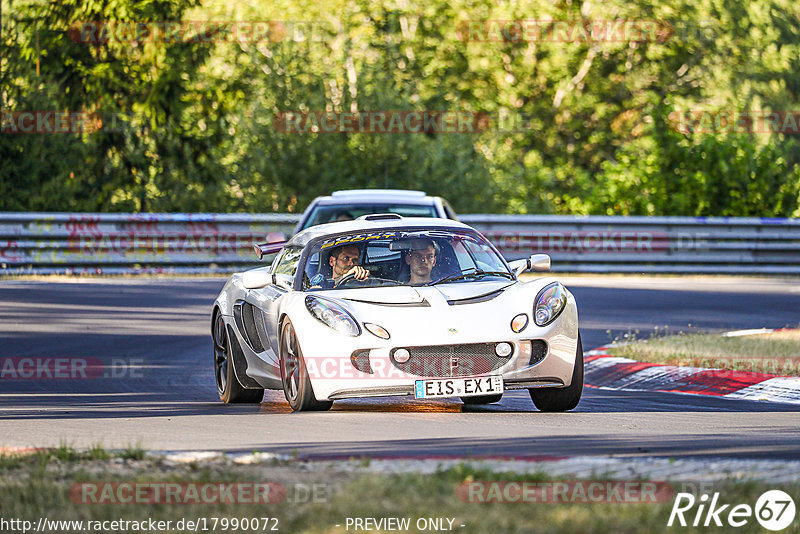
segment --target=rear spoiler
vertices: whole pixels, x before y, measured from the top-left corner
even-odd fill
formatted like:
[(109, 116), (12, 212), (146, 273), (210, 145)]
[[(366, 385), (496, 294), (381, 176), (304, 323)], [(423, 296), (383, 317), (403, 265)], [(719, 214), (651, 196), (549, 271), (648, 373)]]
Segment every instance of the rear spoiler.
[(254, 252), (260, 261), (263, 257), (263, 256), (279, 252), (283, 248), (287, 241), (283, 240), (284, 241), (280, 241), (265, 243), (253, 243)]

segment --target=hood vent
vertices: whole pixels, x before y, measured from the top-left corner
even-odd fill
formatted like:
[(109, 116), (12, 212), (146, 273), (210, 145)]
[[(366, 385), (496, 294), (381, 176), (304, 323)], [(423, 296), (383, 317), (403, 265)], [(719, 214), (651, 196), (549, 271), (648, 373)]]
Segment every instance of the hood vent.
[(359, 303), (389, 307), (431, 307), (430, 303), (424, 298), (418, 302), (388, 302), (372, 301), (349, 298), (342, 298), (342, 300), (346, 300)]
[(457, 300), (455, 299), (447, 301), (449, 305), (453, 306), (454, 305), (473, 304), (478, 303), (489, 301), (495, 298), (500, 295), (503, 291), (503, 289), (499, 289), (486, 294)]

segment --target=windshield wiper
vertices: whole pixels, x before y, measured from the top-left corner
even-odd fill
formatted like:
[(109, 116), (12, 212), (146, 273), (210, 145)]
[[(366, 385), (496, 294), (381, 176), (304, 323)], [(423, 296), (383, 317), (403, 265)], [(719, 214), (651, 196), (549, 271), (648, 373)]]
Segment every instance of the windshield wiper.
[(426, 284), (427, 286), (431, 286), (455, 280), (473, 277), (494, 275), (499, 276), (503, 276), (512, 280), (516, 279), (513, 273), (500, 271), (486, 271), (476, 268), (470, 268), (461, 271), (461, 272), (452, 274)]

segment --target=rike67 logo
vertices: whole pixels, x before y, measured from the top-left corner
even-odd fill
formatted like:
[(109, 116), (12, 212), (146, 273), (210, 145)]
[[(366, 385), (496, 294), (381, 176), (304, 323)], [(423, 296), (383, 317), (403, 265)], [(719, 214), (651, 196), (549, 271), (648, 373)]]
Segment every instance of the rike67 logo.
[(763, 528), (773, 531), (780, 531), (791, 525), (795, 518), (796, 508), (794, 500), (786, 492), (779, 490), (769, 490), (762, 494), (757, 500), (753, 508), (748, 504), (721, 504), (719, 499), (720, 493), (716, 491), (710, 499), (708, 494), (702, 494), (697, 500), (692, 493), (678, 493), (675, 500), (667, 525), (702, 527), (715, 526), (721, 527), (725, 524), (731, 527), (741, 527), (749, 523), (754, 517)]

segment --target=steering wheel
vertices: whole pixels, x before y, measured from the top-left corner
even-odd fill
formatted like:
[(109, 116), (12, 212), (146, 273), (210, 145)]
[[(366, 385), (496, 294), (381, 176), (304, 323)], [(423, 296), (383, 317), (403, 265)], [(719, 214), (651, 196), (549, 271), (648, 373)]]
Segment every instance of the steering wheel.
[(337, 287), (343, 284), (345, 284), (354, 279), (355, 279), (355, 273), (348, 273), (341, 278), (340, 278), (338, 282), (335, 282), (334, 287)]
[(378, 285), (382, 283), (387, 282), (391, 283), (395, 285), (402, 285), (402, 283), (395, 280), (375, 277), (369, 277), (363, 280), (355, 279), (355, 273), (348, 273), (340, 279), (338, 283), (336, 283), (334, 287), (346, 284), (354, 280), (363, 286), (371, 286)]

